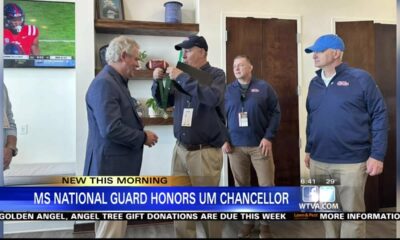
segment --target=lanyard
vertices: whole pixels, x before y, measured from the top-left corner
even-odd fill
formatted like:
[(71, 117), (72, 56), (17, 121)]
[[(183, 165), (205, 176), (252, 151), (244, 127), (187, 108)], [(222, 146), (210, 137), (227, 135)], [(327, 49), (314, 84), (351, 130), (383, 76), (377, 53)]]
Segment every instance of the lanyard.
[[(166, 110), (168, 102), (168, 97), (171, 86), (171, 80), (169, 76), (168, 75), (164, 75), (166, 76), (162, 79), (158, 80), (159, 89), (160, 93), (161, 101), (161, 106), (164, 111)], [(179, 53), (178, 61), (181, 62), (182, 62), (183, 56), (183, 51), (182, 49)], [(165, 82), (165, 86), (164, 84)]]
[[(158, 80), (159, 89), (160, 93), (161, 101), (161, 106), (163, 110), (166, 110), (168, 102), (168, 97), (171, 85), (171, 79), (167, 75), (162, 79)], [(165, 87), (164, 84), (164, 80), (165, 82)]]
[(251, 81), (247, 86), (247, 89), (245, 89), (243, 88), (241, 83), (238, 80), (240, 95), (240, 99), (242, 108), (242, 112), (244, 112), (244, 102), (246, 99), (247, 94), (250, 88)]

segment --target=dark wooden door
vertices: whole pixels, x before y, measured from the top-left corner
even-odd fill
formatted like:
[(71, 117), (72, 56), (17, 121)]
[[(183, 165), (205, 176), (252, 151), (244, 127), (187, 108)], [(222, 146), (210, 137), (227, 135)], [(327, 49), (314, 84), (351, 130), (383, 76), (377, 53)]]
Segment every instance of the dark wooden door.
[(248, 56), (252, 60), (253, 68), (253, 75), (261, 77), (262, 61), (262, 53), (263, 41), (261, 33), (263, 28), (262, 21), (261, 19), (251, 18), (227, 18), (226, 23), (226, 27), (228, 34), (228, 40), (226, 43), (226, 69), (227, 83), (232, 82), (235, 78), (233, 71), (233, 60), (236, 56), (240, 54), (244, 54)]
[(297, 92), (298, 86), (297, 44), (297, 22), (293, 20), (266, 19), (263, 22), (263, 32), (262, 30), (264, 44), (262, 52), (262, 78), (266, 79), (274, 88), (278, 95), (281, 108), (281, 121), (279, 131), (274, 143), (274, 150), (276, 161), (276, 173), (278, 185), (298, 185), (300, 178), (299, 143), (299, 129), (298, 96)]
[(371, 21), (363, 21), (359, 22), (336, 22), (336, 33), (344, 40), (346, 48), (344, 54), (343, 61), (349, 63), (350, 66), (361, 68), (371, 73), (381, 90), (388, 108), (389, 120), (389, 128), (388, 147), (384, 163), (384, 172), (380, 176), (372, 177), (368, 177), (365, 193), (366, 206), (368, 211), (375, 211), (382, 207), (391, 207), (395, 206), (396, 200), (396, 108), (396, 95), (395, 91), (396, 87), (396, 30), (395, 25), (375, 24)]
[(396, 25), (384, 24), (375, 24), (375, 58), (376, 62), (375, 67), (376, 80), (385, 99), (387, 106), (389, 118), (388, 147), (384, 164), (384, 172), (379, 178), (379, 190), (380, 207), (391, 207), (396, 206), (396, 146), (397, 142), (396, 137)]
[[(293, 20), (246, 18), (226, 18), (226, 25), (228, 36), (226, 47), (227, 82), (229, 83), (235, 80), (232, 67), (234, 57), (240, 54), (248, 55), (252, 61), (254, 67), (253, 71), (253, 75), (270, 83), (277, 92), (281, 108), (282, 115), (280, 127), (277, 136), (273, 142), (273, 147), (275, 166), (275, 184), (282, 186), (299, 185), (300, 175), (299, 144), (298, 94), (297, 93), (298, 80), (297, 53), (297, 22)], [(252, 181), (253, 185), (257, 185), (255, 174), (253, 169), (252, 174)], [(230, 185), (234, 185), (233, 179), (229, 169)]]

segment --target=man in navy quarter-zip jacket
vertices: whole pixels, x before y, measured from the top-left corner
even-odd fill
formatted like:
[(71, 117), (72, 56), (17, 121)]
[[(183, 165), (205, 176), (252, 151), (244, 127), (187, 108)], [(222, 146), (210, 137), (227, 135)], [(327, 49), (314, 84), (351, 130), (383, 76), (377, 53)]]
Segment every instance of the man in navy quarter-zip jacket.
[[(164, 71), (160, 68), (156, 68), (153, 73), (152, 95), (160, 103), (164, 102), (168, 106), (174, 106), (174, 135), (177, 141), (173, 151), (172, 164), (172, 176), (188, 176), (190, 180), (189, 186), (219, 186), (221, 171), (223, 164), (223, 155), (221, 149), (226, 137), (226, 128), (223, 122), (224, 94), (225, 90), (225, 74), (223, 70), (210, 65), (207, 59), (208, 51), (208, 45), (206, 39), (201, 36), (192, 35), (181, 43), (175, 45), (175, 50), (183, 50), (183, 62), (206, 73), (212, 78), (211, 84), (201, 84), (204, 79), (197, 76), (193, 76), (175, 67), (169, 67), (165, 72), (175, 84), (164, 93), (165, 98), (161, 97), (161, 85), (155, 80), (164, 78)], [(197, 238), (196, 221), (175, 221), (174, 225), (176, 238)], [(222, 226), (220, 221), (201, 221), (207, 238), (222, 238)], [(182, 89), (177, 88), (178, 84)]]
[[(336, 199), (343, 212), (365, 212), (364, 192), (367, 175), (373, 176), (381, 174), (383, 170), (383, 161), (385, 156), (387, 145), (388, 119), (386, 107), (381, 92), (370, 74), (364, 70), (353, 68), (342, 62), (343, 52), (345, 48), (343, 40), (337, 35), (329, 34), (321, 36), (311, 47), (305, 49), (305, 53), (313, 53), (314, 66), (321, 69), (316, 72), (317, 76), (310, 82), (306, 106), (308, 112), (306, 133), (307, 137), (305, 164), (310, 170), (310, 176), (320, 183), (327, 179), (332, 179), (337, 182), (336, 189)], [(325, 233), (327, 238), (365, 238), (365, 221), (360, 221), (324, 221)]]
[[(272, 149), (272, 140), (275, 136), (279, 126), (281, 114), (280, 107), (276, 93), (270, 84), (263, 80), (256, 79), (252, 73), (253, 67), (248, 56), (243, 55), (239, 55), (234, 58), (233, 69), (236, 80), (227, 87), (225, 95), (225, 108), (229, 133), (229, 141), (225, 142), (222, 148), (223, 152), (227, 153), (229, 157), (230, 167), (235, 180), (235, 186), (251, 186), (250, 175), (250, 168), (252, 164), (257, 174), (258, 183), (260, 187), (274, 186), (274, 165)], [(254, 221), (244, 221), (239, 231), (238, 236), (240, 238), (248, 237), (251, 233), (254, 227)], [(269, 238), (271, 234), (269, 227), (266, 221), (261, 221), (259, 238)]]

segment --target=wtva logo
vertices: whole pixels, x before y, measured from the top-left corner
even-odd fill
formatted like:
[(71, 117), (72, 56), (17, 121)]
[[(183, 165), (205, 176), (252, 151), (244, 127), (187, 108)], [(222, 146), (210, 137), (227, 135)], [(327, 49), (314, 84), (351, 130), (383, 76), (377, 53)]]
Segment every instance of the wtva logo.
[(335, 202), (336, 198), (335, 197), (335, 186), (302, 186), (302, 203), (298, 203), (301, 210), (316, 210), (321, 211), (330, 210), (339, 210), (339, 204)]

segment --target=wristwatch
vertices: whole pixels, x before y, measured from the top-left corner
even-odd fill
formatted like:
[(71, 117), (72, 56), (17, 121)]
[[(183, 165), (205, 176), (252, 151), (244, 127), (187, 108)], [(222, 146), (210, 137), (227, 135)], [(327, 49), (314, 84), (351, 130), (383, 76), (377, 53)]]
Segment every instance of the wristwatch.
[(15, 157), (18, 153), (18, 149), (15, 147), (16, 148), (8, 147), (10, 148), (12, 152), (12, 156)]

